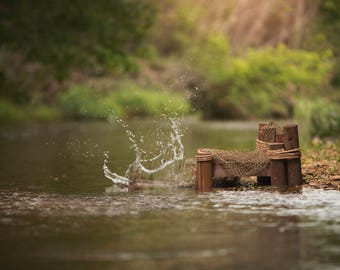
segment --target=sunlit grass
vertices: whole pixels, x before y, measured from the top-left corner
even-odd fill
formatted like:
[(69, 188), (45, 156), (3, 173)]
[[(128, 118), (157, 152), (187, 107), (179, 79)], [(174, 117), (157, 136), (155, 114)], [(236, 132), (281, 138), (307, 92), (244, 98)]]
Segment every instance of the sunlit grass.
[(190, 109), (189, 102), (181, 95), (173, 93), (167, 93), (160, 90), (149, 88), (141, 88), (131, 83), (118, 86), (117, 89), (105, 90), (98, 90), (85, 85), (74, 86), (59, 97), (58, 102), (58, 107), (64, 111), (66, 117), (76, 118), (99, 119), (104, 119), (108, 117), (113, 113), (119, 117), (130, 118), (137, 116), (148, 117), (157, 117), (164, 113), (169, 114), (177, 113), (182, 114), (187, 114)]

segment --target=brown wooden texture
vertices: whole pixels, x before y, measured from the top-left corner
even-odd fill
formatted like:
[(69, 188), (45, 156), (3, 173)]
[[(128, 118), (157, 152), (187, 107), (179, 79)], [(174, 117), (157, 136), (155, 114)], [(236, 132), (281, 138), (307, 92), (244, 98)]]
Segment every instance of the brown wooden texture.
[[(298, 185), (302, 185), (303, 182), (301, 170), (301, 161), (300, 157), (295, 159), (287, 159), (286, 162), (288, 185), (293, 186)], [(283, 127), (284, 131), (284, 138), (285, 150), (289, 150), (299, 148), (298, 124), (290, 124)]]
[[(267, 124), (269, 123), (261, 122), (258, 126), (258, 139), (265, 142), (275, 142), (276, 136), (276, 129), (273, 127), (267, 127)], [(257, 179), (257, 184), (261, 186), (271, 185), (271, 181), (270, 176), (258, 176)], [(262, 174), (269, 174), (269, 170), (265, 171), (264, 170)]]
[(201, 171), (201, 163), (202, 162), (198, 161), (196, 163), (196, 177), (197, 185), (197, 189), (199, 192), (202, 188)]
[(262, 139), (260, 137), (260, 133), (264, 127), (266, 127), (268, 124), (268, 122), (259, 122), (258, 125), (258, 139)]
[[(271, 160), (270, 161), (270, 169), (271, 181), (271, 185), (279, 187), (288, 185), (287, 177), (286, 175), (286, 171), (285, 160), (283, 159), (281, 160), (273, 159)], [(269, 146), (269, 150), (275, 150), (284, 149), (284, 143), (270, 143)]]
[(276, 137), (275, 142), (278, 143), (284, 143), (284, 133), (276, 133)]
[(212, 160), (209, 160), (205, 161), (197, 161), (197, 175), (198, 191), (203, 192), (211, 191), (212, 189), (213, 166), (213, 162)]

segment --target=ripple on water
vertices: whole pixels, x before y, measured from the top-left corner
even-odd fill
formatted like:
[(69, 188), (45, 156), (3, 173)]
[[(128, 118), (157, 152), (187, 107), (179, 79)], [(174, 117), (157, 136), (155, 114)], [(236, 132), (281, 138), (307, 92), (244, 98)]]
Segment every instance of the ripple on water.
[(309, 218), (315, 221), (332, 221), (332, 224), (340, 224), (340, 192), (310, 189), (305, 189), (300, 193), (284, 193), (261, 191), (221, 191), (198, 195), (192, 191), (171, 190), (159, 193), (148, 191), (143, 191), (136, 193), (130, 193), (115, 195), (85, 196), (49, 194), (45, 193), (21, 192), (0, 191), (0, 214), (4, 217), (0, 221), (2, 224), (8, 222), (7, 216), (15, 215), (35, 214), (44, 215), (95, 215), (112, 216), (126, 214), (137, 214), (141, 212), (163, 209), (173, 209), (176, 211), (202, 211), (206, 213), (222, 213), (254, 214), (255, 217), (268, 215), (281, 216), (296, 216)]
[(340, 222), (340, 192), (331, 190), (331, 191), (312, 189), (305, 189), (300, 193), (283, 193), (275, 192), (253, 191), (223, 191), (209, 194), (209, 200), (214, 206), (219, 205), (226, 211), (236, 211), (240, 213), (246, 210), (246, 212), (274, 214), (280, 216), (300, 216), (313, 217), (322, 220), (330, 220)]

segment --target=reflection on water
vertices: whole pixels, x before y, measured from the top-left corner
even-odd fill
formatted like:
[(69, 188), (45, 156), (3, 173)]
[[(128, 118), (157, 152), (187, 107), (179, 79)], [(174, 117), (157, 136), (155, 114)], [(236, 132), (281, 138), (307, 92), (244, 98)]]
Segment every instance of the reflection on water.
[[(118, 124), (111, 124), (103, 122), (81, 122), (79, 123), (65, 123), (46, 125), (33, 125), (22, 127), (3, 128), (0, 132), (0, 161), (1, 175), (0, 187), (21, 187), (26, 190), (64, 194), (101, 194), (112, 182), (104, 177), (103, 168), (104, 152), (110, 151), (110, 170), (124, 176), (127, 166), (135, 160), (135, 154), (130, 147), (130, 143), (124, 131)], [(233, 130), (233, 125), (213, 124), (206, 122), (184, 122), (186, 129), (183, 139), (186, 158), (194, 158), (198, 147), (237, 149), (255, 149), (256, 124), (236, 124)], [(151, 120), (140, 121), (129, 122), (129, 127), (133, 130), (138, 132), (137, 136), (142, 135), (146, 138), (153, 138), (155, 126), (165, 130), (170, 130), (169, 122), (155, 122)], [(155, 144), (155, 140), (145, 139), (145, 148)], [(162, 171), (161, 175), (153, 175), (154, 179), (163, 179)]]
[(128, 194), (119, 194), (95, 196), (65, 195), (2, 191), (0, 207), (0, 229), (3, 245), (0, 250), (6, 264), (22, 265), (14, 260), (18, 255), (38, 268), (49, 264), (53, 268), (63, 262), (76, 268), (90, 268), (95, 266), (127, 268), (146, 267), (150, 269), (186, 269), (190, 268), (207, 269), (218, 269), (222, 267), (255, 269), (299, 269), (336, 269), (339, 263), (340, 243), (340, 193), (336, 191), (327, 191), (306, 189), (299, 194), (281, 194), (277, 192), (245, 191), (223, 191), (198, 195), (194, 191), (166, 189), (141, 191)]
[[(340, 192), (306, 189), (294, 194), (264, 191), (217, 191), (200, 195), (189, 189), (176, 189), (172, 186), (155, 189), (136, 190), (128, 193), (112, 192), (112, 185), (102, 174), (103, 151), (111, 150), (110, 161), (115, 170), (124, 172), (126, 165), (133, 160), (133, 152), (126, 148), (128, 144), (125, 136), (118, 127), (102, 123), (63, 123), (52, 126), (33, 126), (8, 129), (0, 132), (0, 261), (1, 269), (243, 269), (338, 269), (340, 264)], [(241, 148), (252, 149), (256, 133), (256, 124), (243, 124), (189, 123), (184, 139), (186, 157), (193, 157), (197, 147)], [(154, 123), (145, 121), (138, 131), (147, 133)], [(129, 125), (138, 127), (138, 122)]]
[[(38, 193), (8, 190), (1, 190), (0, 212), (6, 215), (20, 215), (33, 212), (38, 215), (47, 216), (76, 216), (80, 215), (89, 216), (113, 216), (125, 214), (136, 214), (140, 212), (164, 209), (170, 209), (182, 211), (192, 211), (227, 213), (259, 215), (294, 216), (311, 218), (312, 222), (329, 221), (340, 226), (340, 193), (336, 191), (328, 191), (312, 189), (305, 189), (298, 193), (282, 193), (271, 191), (218, 191), (209, 193), (199, 194), (190, 189), (179, 190), (171, 187), (131, 192), (127, 196), (125, 193), (94, 196), (65, 195), (42, 193)], [(278, 224), (270, 225), (266, 219), (265, 226), (274, 226)]]

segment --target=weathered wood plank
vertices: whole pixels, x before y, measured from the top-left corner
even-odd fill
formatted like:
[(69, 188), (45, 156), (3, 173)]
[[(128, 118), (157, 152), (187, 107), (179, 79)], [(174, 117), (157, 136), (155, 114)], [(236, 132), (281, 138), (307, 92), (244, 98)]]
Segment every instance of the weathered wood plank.
[[(268, 123), (264, 122), (260, 122), (258, 128), (258, 139), (265, 142), (275, 142), (276, 138), (276, 129), (273, 127), (267, 127), (268, 125)], [(262, 186), (271, 185), (270, 173), (269, 170), (266, 172), (262, 172), (269, 176), (258, 176), (257, 179), (257, 184)]]
[[(286, 160), (287, 174), (288, 181), (288, 185), (293, 186), (298, 185), (302, 185), (303, 182), (301, 168), (301, 161), (300, 157), (295, 159), (290, 159)], [(284, 138), (285, 150), (287, 150), (296, 149), (300, 147), (299, 145), (298, 126), (297, 124), (288, 124), (283, 127), (284, 131)]]
[(212, 190), (212, 186), (213, 168), (213, 162), (211, 161), (199, 161), (198, 164), (199, 178), (200, 180), (198, 181), (199, 185), (199, 191), (203, 192), (207, 192)]
[[(286, 171), (285, 160), (283, 159), (281, 160), (274, 159), (270, 160), (270, 167), (271, 185), (274, 186), (281, 187), (287, 185), (288, 185), (287, 177), (286, 175)], [(284, 149), (284, 143), (270, 143), (269, 146), (269, 150), (275, 150)]]

